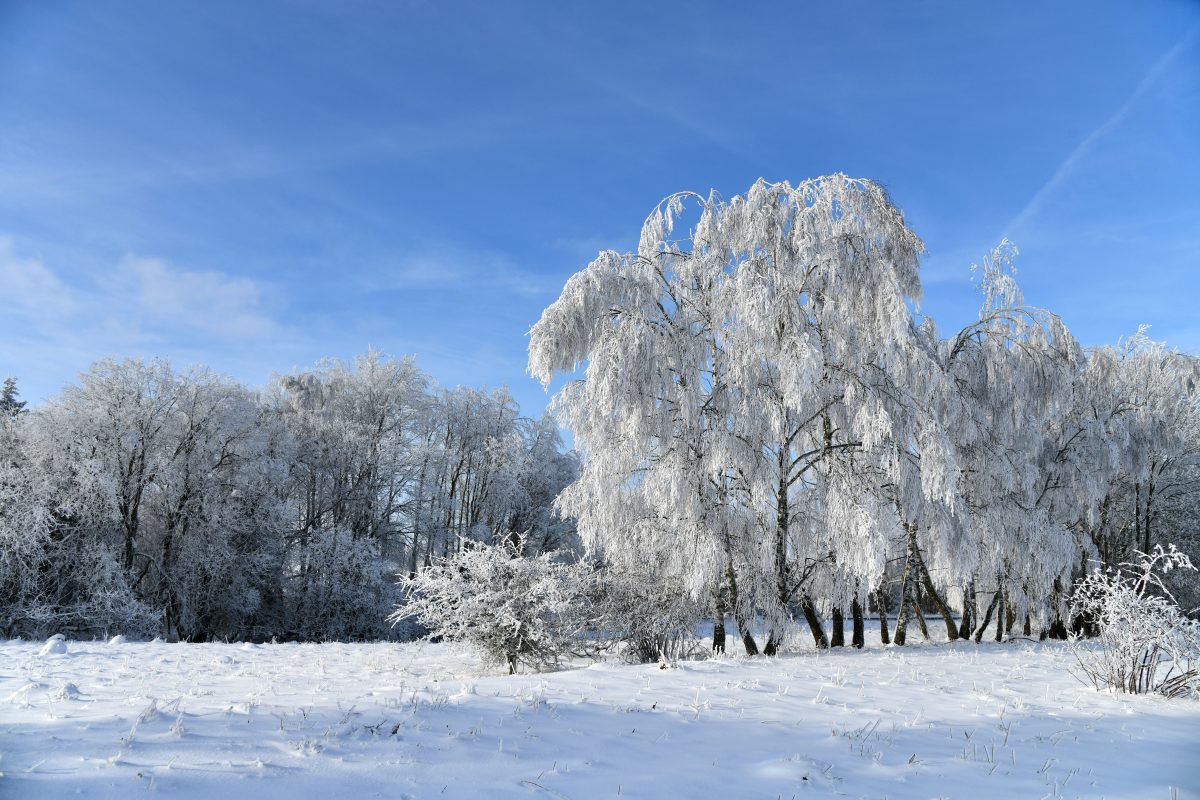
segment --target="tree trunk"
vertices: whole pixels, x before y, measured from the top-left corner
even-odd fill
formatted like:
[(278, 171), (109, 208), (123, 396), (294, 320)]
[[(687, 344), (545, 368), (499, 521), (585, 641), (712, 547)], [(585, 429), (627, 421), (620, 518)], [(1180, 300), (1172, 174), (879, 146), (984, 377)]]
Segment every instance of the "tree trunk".
[(893, 639), (896, 645), (901, 646), (905, 645), (910, 599), (909, 589), (912, 579), (913, 558), (914, 554), (912, 525), (905, 523), (904, 528), (908, 532), (905, 562), (902, 576), (900, 597), (897, 622)]
[(1003, 641), (1004, 624), (1006, 616), (1006, 598), (1003, 589), (998, 589), (999, 606), (997, 610), (997, 620), (995, 637), (995, 641), (999, 642)]
[(931, 599), (940, 615), (942, 616), (947, 628), (947, 636), (949, 641), (953, 641), (960, 637), (950, 610), (937, 591), (926, 566), (918, 551), (917, 558), (917, 564), (926, 596)]
[[(748, 629), (742, 620), (737, 623), (741, 636), (746, 655), (751, 656), (755, 656), (759, 655), (759, 650), (755, 640), (752, 634)], [(735, 617), (741, 617), (735, 613)]]
[(806, 621), (810, 628), (815, 644), (818, 649), (829, 649), (829, 642), (824, 631), (822, 622), (816, 610), (808, 596), (804, 595), (801, 599), (801, 609)]
[[(787, 566), (787, 549), (789, 528), (788, 479), (788, 452), (786, 446), (780, 445), (778, 457), (779, 478), (777, 488), (777, 499), (774, 560), (776, 599), (779, 604), (779, 613), (782, 618), (790, 617), (789, 604), (791, 593), (788, 585)], [(774, 631), (774, 624), (764, 649), (764, 655), (774, 656), (782, 639), (782, 632)]]
[(885, 585), (882, 581), (876, 593), (876, 602), (880, 625), (881, 643), (885, 645), (890, 644), (889, 631), (889, 625), (887, 617), (887, 602)]
[(918, 601), (914, 598), (912, 605), (914, 616), (917, 621), (924, 640), (928, 641), (931, 639), (924, 616), (924, 613)]
[(730, 545), (727, 536), (725, 541), (726, 557), (726, 583), (729, 594), (728, 599), (734, 618), (735, 624), (742, 639), (746, 655), (755, 656), (759, 654), (759, 649), (745, 620), (740, 601), (739, 593)]
[(852, 603), (852, 635), (851, 646), (860, 649), (864, 647), (865, 639), (863, 610), (860, 602), (856, 595)]
[(1000, 598), (1000, 592), (998, 588), (987, 608), (982, 621), (974, 636), (974, 642), (980, 643), (983, 635), (989, 624), (992, 616), (995, 611)]
[(832, 634), (830, 643), (831, 647), (844, 647), (845, 643), (844, 636), (844, 621), (843, 614), (840, 607), (835, 607), (832, 611)]
[(727, 609), (722, 594), (719, 589), (715, 594), (714, 611), (714, 622), (712, 648), (712, 652), (719, 654), (724, 654), (726, 650), (726, 633), (725, 620)]
[(974, 588), (973, 581), (964, 588), (963, 595), (963, 600), (962, 617), (959, 628), (959, 638), (964, 639), (969, 639), (972, 631), (972, 625), (975, 615), (975, 605)]

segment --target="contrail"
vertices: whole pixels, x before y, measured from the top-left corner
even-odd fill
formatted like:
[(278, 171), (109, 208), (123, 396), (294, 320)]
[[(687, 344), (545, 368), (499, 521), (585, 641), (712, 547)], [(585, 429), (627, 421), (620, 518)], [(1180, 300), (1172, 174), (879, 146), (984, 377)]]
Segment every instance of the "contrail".
[(1005, 227), (1004, 238), (1011, 238), (1012, 233), (1023, 225), (1040, 210), (1046, 198), (1063, 184), (1075, 167), (1087, 154), (1096, 141), (1120, 125), (1135, 105), (1175, 59), (1190, 46), (1200, 32), (1200, 25), (1197, 25), (1154, 63), (1122, 106), (1104, 122), (1088, 134), (1061, 163), (1053, 175), (1036, 193), (1020, 212)]

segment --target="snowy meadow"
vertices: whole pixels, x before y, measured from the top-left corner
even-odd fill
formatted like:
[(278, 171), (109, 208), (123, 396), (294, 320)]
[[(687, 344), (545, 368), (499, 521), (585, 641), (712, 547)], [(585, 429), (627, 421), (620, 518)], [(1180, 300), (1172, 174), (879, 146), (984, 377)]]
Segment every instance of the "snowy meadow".
[(0, 796), (17, 798), (168, 796), (173, 798), (428, 797), (658, 798), (675, 796), (933, 798), (1200, 798), (1200, 706), (1155, 697), (1097, 693), (1067, 673), (1074, 660), (1062, 643), (936, 643), (880, 648), (876, 637), (865, 650), (806, 651), (767, 659), (725, 657), (670, 665), (605, 663), (541, 674), (501, 675), (481, 664), (474, 652), (456, 644), (171, 644), (159, 642), (67, 642), (64, 649), (16, 640), (0, 645)]

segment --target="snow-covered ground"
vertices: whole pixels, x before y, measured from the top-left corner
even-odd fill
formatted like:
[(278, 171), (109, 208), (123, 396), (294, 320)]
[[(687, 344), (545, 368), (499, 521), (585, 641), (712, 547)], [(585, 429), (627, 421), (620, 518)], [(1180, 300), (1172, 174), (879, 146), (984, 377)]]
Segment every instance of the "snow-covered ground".
[(939, 644), (683, 663), (673, 668), (606, 663), (557, 673), (509, 676), (487, 672), (467, 649), (451, 644), (277, 645), (67, 642), (65, 648), (15, 641), (0, 644), (0, 798), (169, 796), (173, 798), (438, 797), (706, 797), (1037, 798), (1041, 797), (1200, 798), (1200, 703), (1100, 694), (1069, 676), (1070, 654), (1058, 644)]

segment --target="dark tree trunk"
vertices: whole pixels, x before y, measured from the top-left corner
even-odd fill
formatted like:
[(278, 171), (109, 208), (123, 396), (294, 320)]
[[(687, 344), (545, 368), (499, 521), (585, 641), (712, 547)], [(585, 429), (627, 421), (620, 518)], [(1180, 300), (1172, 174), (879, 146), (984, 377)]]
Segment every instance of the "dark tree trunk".
[(996, 626), (995, 641), (999, 642), (1003, 641), (1004, 627), (1007, 609), (1006, 596), (1002, 589), (998, 591), (999, 602), (999, 606), (997, 610), (997, 621)]
[(924, 616), (924, 613), (918, 601), (914, 598), (912, 605), (914, 616), (917, 621), (924, 640), (929, 642), (930, 636)]
[(806, 595), (801, 598), (801, 609), (807, 623), (813, 636), (815, 645), (819, 649), (829, 649), (829, 642), (824, 631), (822, 622), (813, 605), (810, 599)]
[(983, 635), (987, 628), (999, 602), (1000, 598), (999, 589), (994, 595), (986, 610), (982, 621), (974, 636), (974, 642), (980, 643)]
[(906, 641), (906, 636), (910, 599), (910, 587), (912, 580), (914, 553), (913, 530), (915, 526), (905, 523), (904, 527), (908, 534), (906, 548), (906, 554), (901, 583), (901, 589), (898, 612), (898, 617), (893, 640), (896, 645), (903, 646)]
[(830, 647), (844, 647), (845, 643), (844, 636), (844, 620), (842, 611), (839, 607), (835, 607), (832, 611), (832, 631)]
[(852, 607), (852, 635), (851, 646), (860, 649), (864, 647), (865, 642), (864, 619), (863, 610), (860, 602), (857, 597), (853, 600)]
[(876, 601), (880, 627), (881, 643), (885, 645), (890, 644), (889, 631), (889, 625), (887, 615), (887, 605), (886, 588), (882, 582), (876, 593)]
[(969, 639), (972, 631), (972, 626), (975, 615), (974, 607), (975, 603), (974, 592), (974, 586), (972, 581), (964, 590), (963, 597), (962, 617), (959, 628), (959, 638), (964, 639)]
[(943, 618), (947, 628), (947, 636), (949, 641), (953, 641), (960, 637), (950, 609), (940, 596), (936, 589), (926, 566), (918, 551), (917, 564), (926, 596), (931, 599), (938, 612)]
[(726, 650), (726, 634), (725, 619), (727, 610), (725, 602), (719, 589), (716, 593), (714, 605), (714, 622), (712, 648), (713, 653), (724, 654)]
[[(779, 481), (776, 489), (777, 498), (774, 558), (776, 599), (779, 605), (779, 614), (786, 616), (791, 616), (788, 609), (791, 592), (788, 584), (787, 563), (787, 546), (788, 542), (790, 509), (788, 501), (788, 452), (786, 446), (781, 445), (778, 457)], [(775, 656), (782, 638), (782, 632), (776, 631), (773, 626), (763, 651), (766, 656)]]

